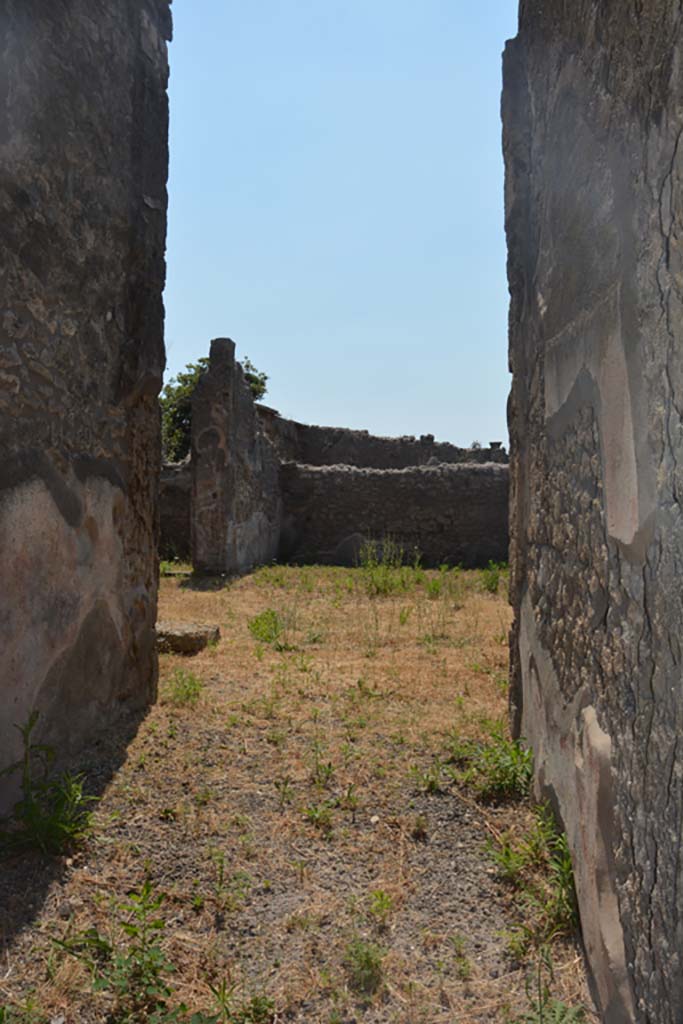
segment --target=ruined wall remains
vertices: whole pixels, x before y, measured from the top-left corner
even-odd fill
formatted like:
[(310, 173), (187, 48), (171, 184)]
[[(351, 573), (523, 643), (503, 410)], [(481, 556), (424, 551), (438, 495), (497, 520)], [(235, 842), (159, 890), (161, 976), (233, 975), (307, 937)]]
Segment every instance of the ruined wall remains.
[(198, 382), (192, 401), (192, 489), (191, 546), (193, 565), (197, 571), (213, 573), (240, 573), (276, 558), (279, 539), (281, 511), (278, 477), (279, 461), (271, 443), (259, 427), (253, 399), (241, 366), (235, 360), (235, 345), (230, 339), (217, 339), (211, 342), (209, 366)]
[(394, 437), (372, 436), (368, 431), (302, 424), (282, 417), (274, 410), (259, 404), (256, 411), (263, 428), (274, 444), (282, 461), (291, 461), (313, 466), (344, 465), (383, 469), (397, 469), (436, 463), (508, 463), (508, 455), (500, 442), (493, 442), (486, 448), (462, 448), (446, 442), (436, 442), (433, 435)]
[(0, 302), (0, 543), (3, 585), (0, 589), (0, 769), (21, 754), (16, 724), (24, 723), (33, 709), (40, 710), (39, 736), (66, 755), (91, 734), (107, 726), (120, 708), (144, 705), (156, 692), (154, 625), (156, 614), (156, 497), (160, 444), (157, 396), (164, 364), (162, 292), (165, 272), (167, 145), (167, 49), (171, 26), (167, 0), (73, 0), (67, 5), (50, 0), (4, 0), (0, 60)]
[(316, 467), (287, 463), (282, 466), (283, 524), (280, 558), (305, 563), (355, 564), (363, 538), (381, 541), (388, 535), (401, 545), (408, 557), (419, 550), (424, 566), (455, 565), (476, 566), (507, 559), (508, 487), (508, 466), (499, 465), (442, 465), (398, 470), (381, 470), (343, 466)]
[(585, 942), (603, 1022), (669, 1024), (683, 1020), (683, 860), (682, 633), (683, 493), (683, 16), (679, 0), (521, 1), (519, 36), (506, 48), (503, 114), (506, 167), (506, 214), (509, 251), (512, 475), (512, 591), (516, 620), (512, 639), (514, 712), (518, 730), (534, 745), (539, 790), (554, 799), (567, 830), (573, 856)]
[[(212, 342), (209, 372), (202, 377), (193, 401), (193, 443), (190, 463), (163, 467), (161, 491), (161, 550), (165, 557), (187, 557), (185, 538), (192, 532), (192, 562), (198, 571), (239, 573), (277, 558), (294, 561), (355, 563), (363, 538), (378, 540), (390, 535), (402, 542), (407, 551), (420, 550), (426, 565), (452, 564), (485, 565), (489, 559), (506, 560), (508, 548), (508, 472), (506, 451), (495, 442), (489, 449), (462, 449), (446, 443), (435, 443), (433, 438), (380, 438), (361, 431), (309, 426), (283, 419), (273, 410), (253, 402), (231, 342), (222, 339)], [(359, 460), (357, 464), (327, 464), (334, 457)], [(187, 483), (192, 474), (192, 497)]]
[(159, 502), (160, 512), (160, 537), (159, 552), (162, 558), (186, 561), (191, 558), (191, 512), (192, 470), (191, 461), (189, 457), (178, 463), (169, 463), (162, 465), (160, 480)]

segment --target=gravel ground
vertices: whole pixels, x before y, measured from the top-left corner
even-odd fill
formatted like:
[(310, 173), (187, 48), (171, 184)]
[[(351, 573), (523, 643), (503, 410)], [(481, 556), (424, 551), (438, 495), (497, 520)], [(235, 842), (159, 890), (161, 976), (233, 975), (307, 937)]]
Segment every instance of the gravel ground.
[[(525, 984), (536, 957), (520, 964), (510, 956), (505, 934), (521, 920), (512, 890), (497, 877), (488, 847), (508, 829), (521, 829), (533, 819), (529, 804), (482, 805), (447, 774), (448, 735), (481, 737), (505, 714), (506, 637), (509, 613), (503, 594), (487, 593), (480, 573), (416, 574), (394, 593), (371, 597), (362, 570), (268, 569), (226, 587), (177, 578), (162, 580), (161, 613), (165, 619), (219, 624), (221, 642), (193, 658), (162, 656), (160, 700), (141, 723), (112, 731), (81, 759), (92, 790), (100, 794), (93, 834), (82, 850), (56, 859), (32, 854), (4, 862), (0, 876), (0, 1006), (12, 1007), (11, 1023), (98, 1024), (119, 1021), (110, 993), (94, 994), (87, 967), (55, 944), (93, 927), (124, 949), (122, 903), (148, 879), (163, 898), (161, 943), (174, 968), (169, 1003), (207, 1012), (215, 1007), (214, 989), (224, 980), (232, 995), (225, 1022), (272, 1021), (387, 1024), (446, 1024), (517, 1020), (530, 1009)], [(572, 1005), (589, 1005), (580, 954), (571, 938), (553, 944), (554, 993)], [(268, 608), (276, 611), (282, 629), (276, 642), (255, 638), (248, 624)], [(379, 964), (364, 992), (357, 973), (363, 955)], [(262, 1018), (244, 1016), (254, 997), (270, 1000)], [(200, 692), (186, 698), (177, 681), (198, 679)]]

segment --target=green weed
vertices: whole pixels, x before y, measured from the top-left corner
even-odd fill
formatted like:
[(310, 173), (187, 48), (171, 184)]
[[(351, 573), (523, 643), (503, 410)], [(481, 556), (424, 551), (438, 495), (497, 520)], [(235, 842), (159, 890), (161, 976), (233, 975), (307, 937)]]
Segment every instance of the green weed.
[(53, 778), (49, 775), (55, 756), (53, 749), (46, 745), (32, 743), (31, 737), (40, 713), (33, 711), (25, 726), (17, 726), (22, 738), (23, 754), (21, 759), (0, 773), (0, 778), (20, 773), (21, 798), (14, 806), (9, 828), (0, 827), (0, 854), (12, 854), (28, 848), (36, 848), (45, 854), (58, 854), (83, 842), (92, 830), (92, 805), (97, 799), (84, 793), (84, 777), (65, 772)]
[(455, 967), (456, 973), (459, 979), (464, 982), (469, 980), (472, 974), (472, 966), (466, 954), (466, 942), (463, 936), (457, 934), (450, 937), (450, 941), (454, 951)]
[(209, 988), (213, 996), (218, 1014), (210, 1019), (215, 1024), (269, 1024), (274, 1018), (274, 1002), (264, 995), (253, 996), (247, 1000), (238, 1000), (235, 995), (236, 984), (229, 985), (223, 979), (217, 986), (209, 984)]
[(333, 830), (333, 819), (332, 810), (333, 806), (328, 800), (320, 803), (309, 805), (304, 812), (305, 816), (310, 823), (323, 834), (324, 838), (330, 838)]
[(412, 765), (410, 769), (410, 774), (416, 789), (430, 795), (440, 794), (442, 791), (441, 780), (442, 782), (442, 767), (441, 763), (438, 759), (426, 769), (422, 769), (416, 765)]
[(281, 635), (283, 630), (283, 624), (280, 616), (274, 609), (270, 608), (265, 610), (249, 620), (248, 627), (253, 637), (258, 641), (265, 643), (272, 644), (276, 642)]
[(293, 796), (292, 780), (288, 775), (278, 780), (275, 780), (274, 785), (278, 794), (280, 810), (283, 810), (285, 806), (292, 802)]
[(168, 1010), (167, 1002), (172, 993), (167, 979), (175, 970), (160, 946), (160, 938), (166, 925), (159, 912), (164, 900), (163, 894), (155, 893), (148, 878), (138, 892), (132, 892), (127, 902), (119, 907), (119, 925), (127, 940), (125, 945), (116, 946), (93, 928), (78, 933), (70, 938), (56, 942), (64, 951), (85, 963), (91, 974), (93, 992), (106, 992), (114, 999), (117, 1024), (132, 1024), (141, 1019), (160, 1019), (156, 1015)]
[(525, 799), (529, 795), (533, 774), (533, 753), (519, 742), (506, 738), (499, 724), (492, 729), (489, 741), (483, 742), (461, 739), (456, 732), (452, 733), (449, 748), (449, 760), (452, 766), (451, 773), (457, 783), (471, 786), (481, 801), (499, 803), (508, 800)]
[(534, 978), (527, 977), (526, 991), (530, 1009), (509, 1024), (584, 1024), (587, 1017), (582, 1007), (572, 1007), (552, 997), (550, 986), (553, 980), (553, 967), (548, 947), (543, 947), (540, 951)]
[(357, 811), (360, 801), (356, 789), (355, 783), (349, 783), (343, 795), (340, 800), (340, 807), (350, 812), (352, 824), (355, 824)]
[(428, 827), (427, 818), (423, 815), (417, 815), (414, 821), (410, 832), (411, 838), (417, 842), (425, 842), (428, 837)]
[(368, 905), (368, 912), (381, 929), (386, 928), (390, 917), (394, 909), (394, 900), (392, 896), (384, 890), (378, 889), (370, 893)]
[(405, 564), (405, 551), (393, 538), (387, 537), (380, 543), (371, 540), (364, 544), (360, 553), (361, 581), (366, 594), (372, 598), (390, 596), (397, 593), (405, 592), (415, 585), (418, 570)]
[[(226, 983), (209, 987), (215, 998), (217, 1013), (190, 1012), (185, 1004), (169, 1005), (174, 995), (170, 980), (175, 972), (175, 967), (165, 954), (161, 944), (166, 923), (160, 912), (165, 896), (156, 892), (147, 878), (143, 885), (118, 907), (118, 929), (124, 937), (124, 941), (110, 941), (92, 927), (61, 940), (53, 940), (58, 947), (84, 964), (90, 973), (92, 992), (106, 994), (113, 1004), (113, 1013), (106, 1017), (119, 1024), (139, 1024), (143, 1020), (151, 1024), (266, 1024), (272, 1020), (274, 1008), (271, 1001), (261, 996), (236, 1005), (233, 996), (234, 986), (228, 987)], [(5, 1024), (14, 1024), (13, 1018), (6, 1018)]]
[(487, 567), (481, 571), (481, 580), (483, 588), (486, 592), (493, 594), (497, 594), (501, 578), (508, 568), (506, 563), (497, 563), (493, 561), (489, 561)]
[(358, 993), (368, 996), (374, 994), (380, 987), (383, 981), (383, 962), (386, 952), (383, 948), (371, 942), (355, 937), (347, 946), (344, 961), (344, 965), (348, 978), (350, 987)]
[(534, 825), (525, 833), (518, 837), (508, 831), (500, 840), (489, 845), (489, 850), (501, 878), (518, 890), (526, 921), (508, 934), (508, 948), (516, 958), (522, 958), (531, 946), (545, 943), (557, 936), (571, 934), (578, 924), (578, 914), (571, 857), (566, 836), (558, 830), (549, 807), (543, 804), (536, 809)]
[(178, 667), (173, 673), (166, 687), (165, 699), (170, 703), (179, 706), (186, 706), (193, 707), (198, 703), (204, 688), (204, 683), (191, 672)]

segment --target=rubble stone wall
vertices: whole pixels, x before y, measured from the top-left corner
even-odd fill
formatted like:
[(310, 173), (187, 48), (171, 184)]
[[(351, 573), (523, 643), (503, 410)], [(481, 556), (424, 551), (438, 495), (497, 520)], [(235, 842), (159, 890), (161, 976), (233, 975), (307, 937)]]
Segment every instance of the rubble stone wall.
[(188, 561), (191, 557), (191, 508), (192, 474), (191, 461), (189, 457), (178, 463), (168, 463), (163, 465), (161, 470), (159, 502), (160, 510), (160, 539), (159, 552), (162, 558)]
[(4, 0), (0, 60), (0, 542), (3, 563), (0, 596), (0, 769), (21, 755), (17, 725), (39, 710), (37, 737), (66, 756), (111, 722), (122, 709), (144, 706), (155, 695), (157, 672), (154, 639), (157, 587), (156, 526), (160, 431), (157, 397), (164, 365), (162, 293), (165, 275), (167, 144), (167, 46), (172, 24), (167, 0)]
[[(187, 558), (187, 538), (192, 534), (191, 557), (197, 571), (239, 573), (275, 559), (354, 563), (363, 537), (378, 540), (390, 535), (400, 538), (407, 550), (420, 549), (427, 564), (485, 565), (490, 560), (506, 560), (508, 547), (507, 510), (508, 471), (506, 450), (494, 444), (490, 449), (462, 449), (430, 438), (380, 438), (361, 431), (306, 426), (283, 418), (266, 406), (254, 405), (231, 341), (220, 339), (212, 343), (209, 372), (202, 377), (193, 400), (193, 444), (190, 462), (163, 466), (161, 482), (161, 554)], [(359, 460), (358, 464), (327, 464), (335, 456)]]
[(442, 465), (394, 470), (382, 470), (343, 466), (312, 467), (289, 463), (282, 466), (283, 520), (280, 559), (306, 563), (355, 564), (363, 539), (381, 542), (388, 536), (402, 546), (408, 558), (418, 550), (425, 566), (453, 565), (476, 566), (507, 559), (508, 487), (508, 467), (503, 465)]
[(274, 410), (259, 404), (257, 410), (262, 427), (273, 442), (282, 460), (317, 466), (342, 464), (360, 467), (384, 469), (397, 469), (436, 463), (508, 463), (508, 456), (501, 443), (494, 442), (487, 447), (464, 448), (445, 442), (437, 442), (432, 435), (396, 437), (384, 437), (372, 435), (368, 431), (302, 424), (282, 417)]
[(516, 618), (512, 639), (512, 690), (515, 727), (534, 746), (538, 792), (552, 799), (566, 827), (573, 856), (585, 945), (603, 1022), (669, 1024), (683, 1020), (683, 859), (680, 854), (683, 823), (683, 696), (682, 692), (683, 562), (683, 123), (683, 14), (679, 0), (543, 0), (521, 0), (519, 34), (505, 49), (503, 109), (510, 294), (512, 596)]
[(192, 451), (191, 553), (194, 567), (198, 572), (221, 573), (241, 573), (275, 559), (279, 542), (281, 507), (278, 477), (279, 460), (272, 444), (259, 427), (253, 399), (241, 366), (235, 360), (235, 345), (230, 339), (217, 339), (211, 342), (209, 366), (200, 379), (192, 399)]

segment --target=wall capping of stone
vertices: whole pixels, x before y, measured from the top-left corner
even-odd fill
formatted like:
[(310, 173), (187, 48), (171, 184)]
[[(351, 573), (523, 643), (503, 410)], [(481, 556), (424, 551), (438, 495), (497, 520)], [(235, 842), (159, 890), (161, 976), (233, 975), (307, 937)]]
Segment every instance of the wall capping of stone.
[(304, 424), (281, 416), (278, 411), (258, 402), (256, 409), (263, 428), (275, 445), (282, 461), (292, 461), (307, 465), (347, 465), (383, 469), (397, 469), (423, 465), (433, 461), (447, 463), (508, 463), (508, 456), (502, 442), (491, 442), (488, 447), (474, 448), (462, 448), (447, 442), (436, 441), (433, 435), (389, 437), (374, 435), (365, 430)]

